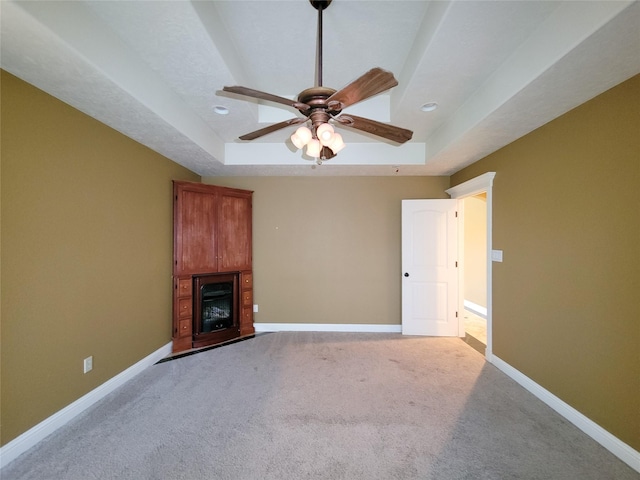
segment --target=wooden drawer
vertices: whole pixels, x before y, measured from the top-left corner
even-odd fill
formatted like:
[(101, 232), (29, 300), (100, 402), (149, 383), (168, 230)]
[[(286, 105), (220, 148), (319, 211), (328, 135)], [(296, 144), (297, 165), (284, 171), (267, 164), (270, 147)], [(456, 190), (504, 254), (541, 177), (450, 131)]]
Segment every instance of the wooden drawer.
[(182, 318), (183, 317), (191, 317), (192, 313), (192, 298), (182, 298), (178, 299), (178, 316)]
[(180, 320), (179, 325), (178, 337), (180, 337), (191, 336), (192, 332), (191, 325), (191, 319), (182, 319), (184, 320)]
[(250, 272), (243, 272), (241, 276), (241, 289), (251, 289), (253, 286), (253, 282), (252, 273)]
[(191, 297), (192, 293), (192, 281), (191, 276), (187, 278), (182, 278), (178, 279), (177, 292), (177, 297)]
[(241, 335), (251, 334), (255, 332), (253, 322), (253, 312), (252, 308), (245, 307), (241, 309), (240, 329)]
[(242, 303), (243, 307), (248, 307), (253, 305), (253, 299), (252, 290), (246, 290), (242, 291)]

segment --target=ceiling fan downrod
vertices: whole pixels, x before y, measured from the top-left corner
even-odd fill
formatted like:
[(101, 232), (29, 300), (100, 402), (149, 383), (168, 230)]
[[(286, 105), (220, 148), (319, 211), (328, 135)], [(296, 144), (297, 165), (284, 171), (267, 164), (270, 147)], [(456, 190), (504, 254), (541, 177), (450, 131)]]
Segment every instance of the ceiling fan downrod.
[(316, 82), (315, 86), (322, 86), (323, 82), (322, 68), (323, 62), (323, 20), (322, 13), (330, 4), (332, 0), (309, 0), (313, 7), (318, 10), (317, 35), (316, 67)]

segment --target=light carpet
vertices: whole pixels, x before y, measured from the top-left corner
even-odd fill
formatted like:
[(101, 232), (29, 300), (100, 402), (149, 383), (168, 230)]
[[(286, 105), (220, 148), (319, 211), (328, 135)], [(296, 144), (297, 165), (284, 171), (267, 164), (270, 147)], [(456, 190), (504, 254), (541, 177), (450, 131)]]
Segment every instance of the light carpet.
[(175, 479), (283, 480), (290, 479), (439, 479), (524, 479), (637, 480), (640, 475), (484, 360), (473, 348), (457, 338), (404, 337), (398, 334), (283, 332), (260, 335), (245, 341), (152, 366), (3, 469), (2, 480)]

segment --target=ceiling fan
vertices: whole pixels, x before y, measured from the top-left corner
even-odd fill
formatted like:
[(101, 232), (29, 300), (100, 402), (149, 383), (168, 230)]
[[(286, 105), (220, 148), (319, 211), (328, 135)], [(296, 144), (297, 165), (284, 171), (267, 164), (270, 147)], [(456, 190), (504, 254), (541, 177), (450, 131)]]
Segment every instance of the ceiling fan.
[(309, 124), (311, 128), (300, 126), (290, 138), (297, 148), (306, 147), (306, 154), (316, 159), (318, 164), (335, 156), (344, 146), (341, 135), (335, 131), (329, 121), (387, 139), (400, 144), (410, 140), (413, 134), (410, 130), (349, 114), (341, 114), (343, 109), (399, 85), (392, 72), (375, 67), (338, 91), (322, 86), (322, 12), (331, 4), (332, 0), (309, 0), (311, 4), (318, 12), (318, 24), (316, 62), (316, 85), (303, 91), (298, 95), (297, 100), (293, 100), (241, 86), (224, 86), (223, 91), (257, 99), (269, 101), (296, 108), (304, 117), (298, 117), (271, 125), (238, 137), (242, 140), (252, 140), (292, 125)]

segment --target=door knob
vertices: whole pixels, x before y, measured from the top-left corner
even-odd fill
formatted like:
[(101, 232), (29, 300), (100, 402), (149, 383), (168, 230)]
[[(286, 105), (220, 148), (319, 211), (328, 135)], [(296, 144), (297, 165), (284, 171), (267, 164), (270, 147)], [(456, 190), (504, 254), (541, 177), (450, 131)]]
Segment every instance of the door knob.
[(406, 273), (405, 271), (404, 275), (405, 277), (409, 277), (409, 273)]

